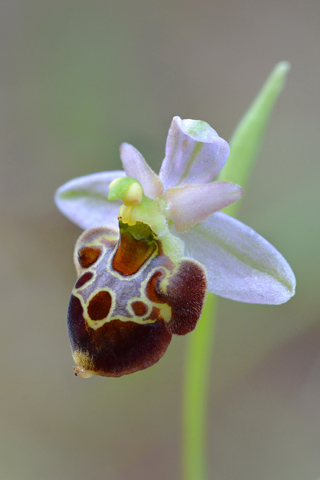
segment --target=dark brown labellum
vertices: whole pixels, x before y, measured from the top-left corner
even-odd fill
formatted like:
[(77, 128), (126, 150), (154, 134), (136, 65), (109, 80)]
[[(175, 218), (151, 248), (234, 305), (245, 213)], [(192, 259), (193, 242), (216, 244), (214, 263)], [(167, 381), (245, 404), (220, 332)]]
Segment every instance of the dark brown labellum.
[(163, 253), (161, 241), (154, 236), (147, 225), (137, 223), (133, 228), (120, 223), (120, 239), (116, 232), (102, 228), (85, 231), (77, 242), (75, 254), (75, 261), (79, 276), (70, 300), (68, 312), (68, 326), (71, 345), (76, 366), (75, 373), (85, 377), (95, 374), (106, 376), (117, 377), (147, 368), (157, 362), (164, 354), (171, 340), (173, 334), (183, 335), (192, 331), (195, 327), (200, 316), (206, 292), (206, 277), (204, 268), (198, 263), (190, 259), (182, 259), (177, 263)]

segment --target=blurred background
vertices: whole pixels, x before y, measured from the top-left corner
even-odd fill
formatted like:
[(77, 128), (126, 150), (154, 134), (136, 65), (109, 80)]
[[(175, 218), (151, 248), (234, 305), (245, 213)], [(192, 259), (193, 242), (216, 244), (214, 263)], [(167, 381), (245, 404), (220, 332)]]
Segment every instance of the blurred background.
[(57, 187), (74, 177), (98, 171), (120, 169), (119, 146), (124, 140), (136, 146), (157, 172), (162, 161), (168, 128), (174, 115), (207, 121), (227, 140), (277, 61), (288, 60), (292, 65), (287, 86), (278, 102), (256, 168), (242, 201), (240, 218), (273, 243), (289, 261), (297, 277), (297, 295), (287, 304), (277, 307), (242, 304), (220, 299), (211, 375), (208, 427), (209, 478), (223, 480), (314, 480), (320, 476), (320, 355), (319, 282), (319, 91), (320, 3), (315, 0), (253, 1), (184, 0), (168, 1), (2, 0), (0, 7), (0, 110), (1, 289), (1, 314), (0, 478), (6, 480), (85, 480), (149, 480), (178, 479), (180, 472), (180, 428), (182, 385), (187, 338), (175, 338), (163, 359), (151, 369), (118, 379), (94, 378), (87, 380), (75, 378), (66, 327), (66, 309), (76, 277), (72, 261), (73, 247), (80, 230), (68, 222), (56, 209), (52, 198)]

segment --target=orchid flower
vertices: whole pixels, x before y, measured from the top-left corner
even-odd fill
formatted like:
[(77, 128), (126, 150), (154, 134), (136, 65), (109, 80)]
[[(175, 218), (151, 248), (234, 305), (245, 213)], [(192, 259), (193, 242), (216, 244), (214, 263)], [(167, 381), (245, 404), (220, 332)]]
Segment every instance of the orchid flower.
[[(75, 261), (79, 276), (69, 308), (69, 333), (76, 363), (75, 373), (86, 377), (94, 373), (111, 376), (117, 376), (144, 368), (156, 362), (163, 354), (171, 339), (172, 333), (183, 334), (193, 330), (200, 315), (206, 291), (237, 301), (265, 304), (281, 304), (288, 300), (295, 292), (295, 277), (289, 265), (283, 257), (270, 243), (249, 227), (237, 220), (219, 211), (240, 199), (243, 193), (241, 186), (229, 182), (213, 181), (226, 162), (230, 147), (206, 122), (174, 117), (168, 134), (164, 159), (158, 176), (148, 165), (139, 151), (127, 143), (121, 145), (120, 154), (124, 170), (98, 173), (70, 180), (56, 191), (55, 201), (62, 213), (78, 226), (86, 230), (76, 244)], [(80, 349), (79, 344), (89, 326), (94, 333), (99, 350), (106, 336), (118, 345), (116, 354), (122, 358), (125, 352), (133, 348), (131, 339), (143, 346), (141, 334), (130, 332), (130, 340), (111, 327), (111, 323), (122, 321), (120, 328), (122, 333), (124, 324), (138, 322), (139, 328), (159, 324), (160, 319), (165, 325), (155, 349), (151, 346), (153, 333), (148, 336), (147, 342), (135, 356), (141, 359), (131, 367), (131, 358), (107, 368), (101, 359), (98, 368), (92, 358), (97, 353), (91, 352), (88, 337)], [(126, 281), (144, 269), (146, 259), (153, 259), (145, 276), (141, 276), (134, 286), (125, 282), (116, 286), (114, 278), (121, 274)], [(113, 288), (117, 291), (126, 307), (117, 304)], [(102, 271), (106, 271), (107, 265), (110, 270), (108, 279), (101, 280)], [(107, 256), (102, 256), (102, 246)], [(150, 355), (146, 360), (146, 348)], [(105, 350), (110, 351), (110, 342)]]

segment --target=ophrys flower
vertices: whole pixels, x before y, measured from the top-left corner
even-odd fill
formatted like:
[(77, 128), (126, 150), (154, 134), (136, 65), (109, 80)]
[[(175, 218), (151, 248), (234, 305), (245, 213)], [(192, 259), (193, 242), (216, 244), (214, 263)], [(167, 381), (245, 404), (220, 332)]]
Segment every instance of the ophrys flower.
[(75, 253), (75, 262), (80, 277), (77, 281), (69, 307), (69, 332), (78, 374), (85, 376), (95, 373), (110, 376), (117, 376), (144, 368), (156, 362), (163, 354), (171, 339), (172, 333), (183, 334), (193, 330), (200, 316), (206, 290), (234, 300), (253, 303), (278, 304), (285, 302), (295, 293), (295, 277), (288, 263), (274, 247), (250, 228), (231, 217), (218, 211), (238, 200), (243, 193), (241, 187), (232, 183), (212, 181), (226, 162), (229, 151), (228, 144), (205, 122), (174, 117), (167, 139), (165, 157), (158, 176), (148, 165), (141, 154), (130, 144), (122, 144), (120, 151), (124, 171), (104, 172), (74, 179), (59, 188), (56, 194), (57, 207), (72, 221), (86, 230), (77, 242)]

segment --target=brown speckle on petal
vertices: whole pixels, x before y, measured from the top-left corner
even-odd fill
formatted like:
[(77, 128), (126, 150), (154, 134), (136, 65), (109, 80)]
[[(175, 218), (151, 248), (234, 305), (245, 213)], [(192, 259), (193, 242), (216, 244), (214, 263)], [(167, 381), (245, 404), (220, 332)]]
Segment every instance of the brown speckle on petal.
[(151, 277), (148, 281), (146, 288), (146, 294), (149, 299), (154, 302), (159, 303), (166, 303), (166, 299), (165, 299), (163, 294), (160, 289), (160, 283), (161, 281), (164, 277), (164, 272), (160, 270), (157, 270)]
[(78, 253), (78, 259), (79, 263), (82, 268), (87, 268), (94, 264), (97, 260), (101, 254), (102, 250), (98, 247), (93, 246), (95, 247), (83, 247)]
[(146, 314), (148, 310), (148, 307), (144, 302), (140, 301), (136, 301), (131, 304), (132, 308), (136, 316), (142, 316)]
[(93, 275), (93, 273), (91, 272), (87, 272), (81, 276), (77, 281), (75, 285), (75, 288), (79, 288), (85, 284), (90, 280), (92, 279)]
[(112, 298), (109, 292), (105, 291), (99, 291), (90, 301), (88, 307), (88, 313), (89, 317), (93, 320), (101, 320), (107, 317), (109, 313), (112, 303)]

